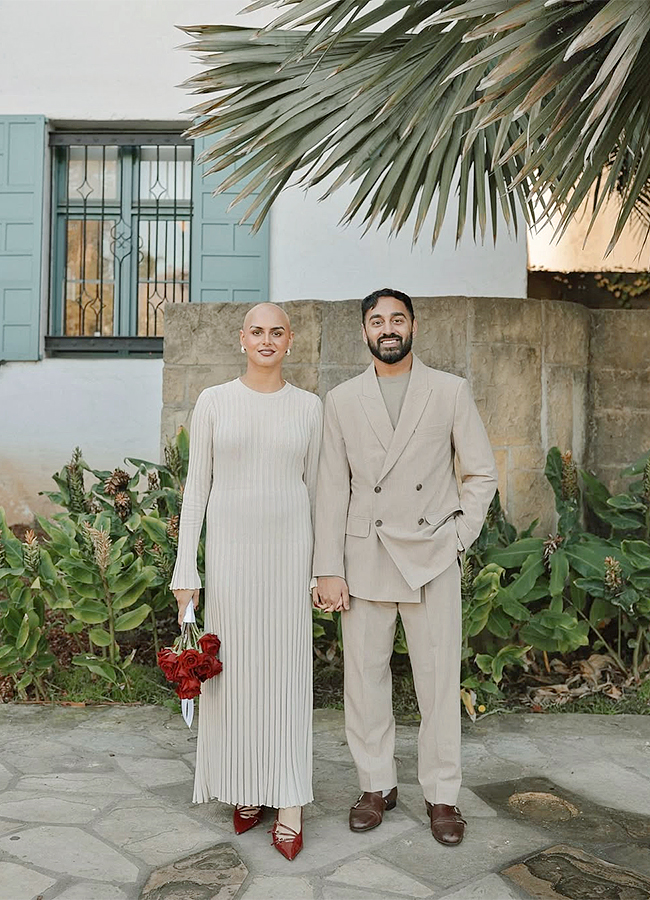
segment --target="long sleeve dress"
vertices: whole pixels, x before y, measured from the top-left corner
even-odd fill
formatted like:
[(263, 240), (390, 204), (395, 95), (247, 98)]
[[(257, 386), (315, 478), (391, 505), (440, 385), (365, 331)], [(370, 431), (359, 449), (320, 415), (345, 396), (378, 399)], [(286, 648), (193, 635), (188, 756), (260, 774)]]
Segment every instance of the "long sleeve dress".
[(280, 807), (303, 805), (312, 800), (312, 631), (309, 586), (313, 539), (311, 514), (322, 428), (322, 405), (319, 398), (288, 383), (276, 393), (255, 392), (238, 379), (204, 390), (198, 398), (191, 423), (189, 468), (182, 504), (178, 552), (170, 589), (201, 588), (196, 558), (204, 514), (206, 519), (205, 629), (221, 638), (222, 674), (203, 683), (200, 699), (194, 803), (215, 798), (226, 803)]

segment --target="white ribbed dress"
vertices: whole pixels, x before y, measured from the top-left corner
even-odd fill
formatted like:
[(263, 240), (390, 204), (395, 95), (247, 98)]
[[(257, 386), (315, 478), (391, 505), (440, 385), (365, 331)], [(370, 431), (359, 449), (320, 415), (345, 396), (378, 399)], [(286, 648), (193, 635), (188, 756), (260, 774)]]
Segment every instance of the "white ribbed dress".
[(312, 519), (310, 508), (314, 493), (322, 427), (322, 404), (318, 397), (289, 384), (271, 394), (254, 391), (238, 380), (203, 390), (197, 401), (191, 422), (189, 470), (183, 498), (177, 559), (171, 583), (171, 589), (202, 587), (195, 557), (205, 512), (206, 522), (205, 630), (216, 633), (221, 639), (222, 674), (203, 683), (200, 701), (194, 803), (215, 798), (226, 803), (278, 807), (302, 805), (312, 800), (312, 624), (309, 588), (312, 550)]

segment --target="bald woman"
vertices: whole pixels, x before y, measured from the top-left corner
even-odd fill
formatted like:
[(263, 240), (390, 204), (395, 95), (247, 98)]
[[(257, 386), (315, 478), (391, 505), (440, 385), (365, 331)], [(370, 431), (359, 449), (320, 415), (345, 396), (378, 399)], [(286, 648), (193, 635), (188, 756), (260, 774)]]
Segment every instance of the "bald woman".
[(261, 823), (266, 806), (279, 810), (272, 830), (274, 847), (291, 860), (302, 848), (302, 807), (312, 800), (312, 634), (309, 586), (312, 550), (312, 509), (322, 428), (322, 406), (319, 398), (284, 381), (281, 364), (290, 353), (294, 337), (286, 312), (274, 304), (263, 303), (248, 311), (239, 334), (242, 354), (247, 355), (246, 373), (233, 381), (205, 389), (196, 402), (191, 425), (189, 470), (183, 498), (177, 561), (170, 586), (178, 602), (180, 623), (190, 599), (198, 606), (201, 582), (197, 568), (197, 548), (204, 518), (206, 522), (205, 593), (205, 629), (221, 637), (222, 675), (203, 684), (200, 703), (194, 802), (216, 799), (234, 806), (234, 827), (238, 835)]

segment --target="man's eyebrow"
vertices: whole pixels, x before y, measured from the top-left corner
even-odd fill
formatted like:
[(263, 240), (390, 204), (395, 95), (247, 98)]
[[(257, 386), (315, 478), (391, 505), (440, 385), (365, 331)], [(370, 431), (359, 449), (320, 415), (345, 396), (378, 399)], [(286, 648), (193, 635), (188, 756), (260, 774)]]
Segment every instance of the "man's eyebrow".
[[(285, 326), (279, 325), (275, 326), (272, 326), (271, 330), (285, 330)], [(262, 330), (263, 326), (259, 325), (255, 325), (253, 324), (249, 326), (252, 329), (258, 329)]]

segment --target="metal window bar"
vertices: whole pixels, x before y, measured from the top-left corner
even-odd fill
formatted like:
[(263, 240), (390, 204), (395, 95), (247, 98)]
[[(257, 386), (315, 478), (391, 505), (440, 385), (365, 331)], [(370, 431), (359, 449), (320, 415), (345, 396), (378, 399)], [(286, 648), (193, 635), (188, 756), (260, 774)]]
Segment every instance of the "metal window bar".
[(52, 333), (56, 335), (75, 337), (161, 337), (164, 330), (164, 310), (167, 303), (189, 302), (189, 238), (190, 234), (192, 146), (172, 134), (167, 141), (132, 143), (99, 141), (92, 143), (54, 142), (53, 191), (54, 200)]

